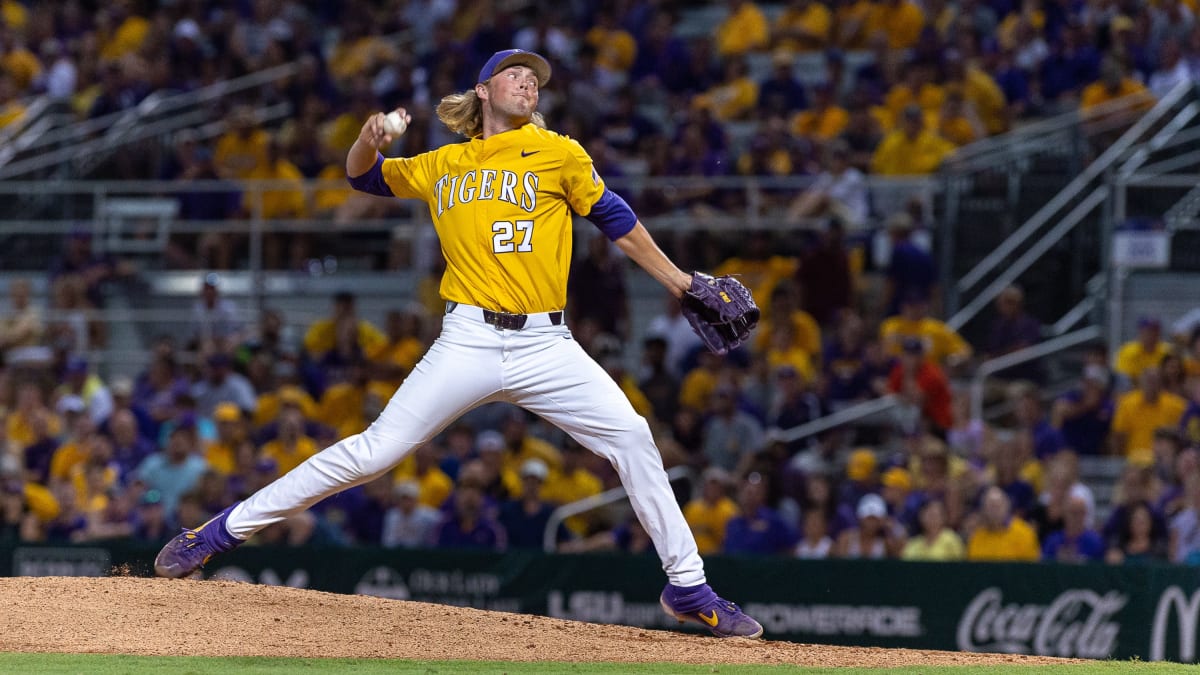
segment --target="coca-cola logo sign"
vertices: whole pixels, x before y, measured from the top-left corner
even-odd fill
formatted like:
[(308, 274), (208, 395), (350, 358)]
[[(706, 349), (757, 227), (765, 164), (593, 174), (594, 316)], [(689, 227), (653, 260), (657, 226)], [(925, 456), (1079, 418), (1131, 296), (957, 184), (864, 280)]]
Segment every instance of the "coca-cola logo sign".
[(1048, 604), (1005, 603), (1001, 589), (993, 587), (981, 592), (970, 602), (959, 621), (956, 633), (958, 650), (977, 652), (1023, 653), (1065, 657), (1108, 658), (1113, 652), (1121, 625), (1109, 620), (1127, 603), (1127, 596), (1116, 591), (1101, 594), (1089, 589), (1070, 589), (1061, 593)]

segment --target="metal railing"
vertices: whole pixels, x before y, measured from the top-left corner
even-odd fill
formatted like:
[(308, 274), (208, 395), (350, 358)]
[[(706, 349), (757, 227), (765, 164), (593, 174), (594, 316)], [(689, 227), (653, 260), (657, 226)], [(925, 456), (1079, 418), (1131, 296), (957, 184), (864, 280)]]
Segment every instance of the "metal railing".
[(991, 283), (945, 322), (952, 328), (958, 330), (990, 303), (1008, 286), (1013, 282), (1074, 228), (1087, 216), (1107, 199), (1110, 191), (1108, 187), (1103, 186), (1096, 189), (1079, 203), (1048, 232), (1040, 238), (1018, 258), (993, 277)]
[[(784, 430), (770, 430), (767, 435), (767, 441), (788, 443), (804, 439), (835, 428), (874, 417), (887, 412), (898, 404), (898, 398), (891, 394), (870, 400), (822, 417), (802, 425)], [(596, 495), (560, 506), (551, 514), (544, 531), (544, 548), (548, 553), (557, 550), (557, 533), (560, 525), (567, 519), (623, 500), (628, 497), (625, 488), (619, 486)], [(667, 470), (668, 479), (672, 482), (691, 475), (691, 471), (685, 466), (677, 466)]]
[(1089, 326), (1082, 329), (1068, 333), (981, 363), (976, 369), (970, 385), (970, 397), (971, 413), (974, 419), (981, 419), (983, 414), (983, 403), (986, 379), (990, 376), (1005, 369), (1022, 364), (1099, 339), (1103, 336), (1103, 329), (1098, 326)]
[[(164, 117), (157, 129), (171, 131), (195, 124), (195, 110), (186, 114), (180, 111), (214, 102), (228, 96), (259, 88), (267, 84), (296, 74), (300, 68), (297, 63), (287, 63), (237, 78), (221, 81), (193, 91), (172, 95), (157, 91), (132, 108), (49, 130), (26, 147), (27, 151), (43, 150), (29, 160), (50, 156), (55, 158), (51, 165), (81, 153), (81, 147), (100, 142), (111, 144), (118, 142), (119, 138), (111, 137), (104, 141), (98, 135), (113, 129), (124, 132), (137, 127), (148, 117)], [(0, 176), (15, 177), (48, 166), (46, 162), (25, 161), (9, 164), (10, 158), (2, 158), (0, 162)], [(212, 114), (204, 110), (204, 118), (210, 119)], [(139, 134), (136, 138), (143, 138), (146, 134)]]
[[(987, 279), (992, 281), (946, 322), (955, 329), (963, 326), (994, 299), (1002, 290), (1066, 235), (1108, 196), (1108, 188), (1097, 184), (1098, 179), (1119, 161), (1177, 106), (1194, 93), (1194, 85), (1187, 81), (1177, 86), (1159, 101), (1065, 187), (972, 269), (954, 284), (951, 293), (955, 306), (959, 307), (958, 300)], [(1059, 213), (1082, 197), (1081, 201), (1057, 224), (1039, 238), (1037, 234)], [(1015, 263), (1009, 263), (1010, 256), (1023, 246), (1028, 248)], [(1087, 189), (1094, 190), (1091, 194), (1081, 197)], [(1001, 265), (1006, 265), (1004, 271), (996, 274)], [(1195, 114), (1186, 116), (1189, 122)]]
[(899, 400), (895, 395), (890, 394), (866, 401), (821, 417), (799, 426), (784, 430), (769, 430), (767, 436), (769, 441), (789, 443), (805, 439), (835, 428), (874, 417), (891, 410), (899, 404)]
[[(549, 517), (544, 533), (543, 545), (546, 552), (553, 552), (557, 550), (557, 533), (559, 528), (566, 519), (578, 515), (622, 501), (629, 496), (626, 490), (622, 485), (580, 500), (563, 505), (554, 510)], [(690, 476), (691, 472), (686, 466), (676, 466), (666, 470), (668, 481), (672, 482)]]
[[(793, 227), (780, 217), (791, 199), (813, 184), (816, 178), (810, 176), (764, 177), (645, 176), (612, 178), (606, 184), (635, 201), (653, 191), (678, 193), (696, 189), (742, 192), (741, 205), (731, 210), (708, 209), (704, 215), (697, 215), (688, 208), (708, 201), (707, 197), (701, 196), (678, 201), (666, 213), (640, 214), (648, 225), (678, 230), (743, 228), (783, 229)], [(0, 214), (0, 234), (42, 234), (64, 225), (94, 219), (103, 213), (103, 203), (116, 196), (173, 196), (196, 193), (242, 193), (250, 203), (259, 200), (264, 192), (300, 190), (310, 200), (319, 191), (351, 191), (345, 180), (311, 180), (299, 181), (282, 180), (230, 181), (215, 180), (177, 181), (59, 181), (7, 180), (0, 182), (0, 197), (25, 195), (35, 192), (46, 195), (84, 197), (87, 204), (71, 203), (76, 213), (58, 218), (16, 219)], [(933, 177), (906, 177), (892, 178), (875, 176), (867, 179), (867, 190), (875, 201), (901, 203), (913, 197), (930, 205), (940, 185)], [(296, 218), (261, 222), (259, 227), (275, 231), (328, 229), (328, 219)], [(249, 218), (218, 221), (229, 229), (248, 230), (255, 218), (253, 212)], [(415, 200), (396, 200), (424, 213), (425, 207)], [(189, 220), (175, 219), (171, 228), (189, 228)], [(820, 221), (810, 220), (806, 224), (814, 227)]]
[(1146, 101), (1144, 95), (1133, 95), (1104, 102), (1086, 110), (1076, 109), (1023, 125), (1004, 133), (982, 139), (961, 148), (948, 160), (948, 165), (955, 170), (982, 169), (992, 167), (998, 162), (1046, 150), (1048, 139), (1076, 135), (1081, 124), (1099, 122), (1098, 130), (1109, 130), (1117, 126), (1122, 115), (1134, 111)]

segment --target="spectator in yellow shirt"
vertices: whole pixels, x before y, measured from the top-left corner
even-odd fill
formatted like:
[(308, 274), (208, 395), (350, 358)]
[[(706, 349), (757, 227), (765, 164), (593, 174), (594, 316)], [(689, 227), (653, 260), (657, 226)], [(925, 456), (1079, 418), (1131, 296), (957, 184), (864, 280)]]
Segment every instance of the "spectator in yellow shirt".
[(865, 30), (867, 37), (880, 32), (887, 35), (889, 47), (894, 50), (902, 50), (912, 48), (917, 42), (925, 22), (924, 13), (918, 5), (910, 0), (881, 0), (872, 6), (871, 11), (867, 16)]
[(619, 74), (627, 74), (637, 57), (637, 43), (632, 35), (618, 24), (613, 11), (600, 11), (596, 18), (596, 24), (584, 35), (584, 42), (596, 51), (595, 66), (610, 73)]
[(944, 138), (956, 146), (963, 146), (983, 138), (987, 135), (987, 131), (975, 110), (974, 104), (966, 100), (960, 87), (952, 86), (946, 88), (946, 99), (938, 114), (937, 131)]
[(1163, 390), (1161, 374), (1157, 368), (1146, 368), (1141, 372), (1138, 389), (1125, 393), (1118, 399), (1111, 428), (1114, 447), (1117, 452), (1126, 456), (1138, 451), (1153, 449), (1155, 430), (1161, 427), (1178, 427), (1187, 406), (1187, 401), (1179, 396)]
[(732, 58), (726, 62), (723, 82), (694, 97), (692, 103), (695, 108), (710, 110), (715, 118), (720, 121), (743, 119), (757, 106), (759, 90), (758, 84), (748, 77), (748, 71), (745, 61), (740, 58)]
[(428, 443), (418, 447), (392, 471), (392, 477), (395, 482), (414, 480), (419, 485), (418, 503), (438, 510), (442, 507), (453, 490), (454, 484), (450, 478), (438, 465), (438, 447)]
[[(604, 486), (597, 476), (587, 469), (585, 464), (591, 452), (575, 442), (568, 442), (562, 453), (562, 467), (556, 471), (550, 471), (541, 491), (541, 498), (549, 502), (560, 505), (575, 502), (600, 493)], [(564, 524), (569, 530), (579, 536), (588, 535), (589, 519), (585, 513), (567, 518)]]
[(736, 503), (729, 496), (729, 487), (732, 481), (728, 472), (718, 467), (711, 467), (703, 473), (701, 495), (684, 506), (683, 514), (696, 540), (697, 546), (701, 555), (717, 553), (722, 550), (727, 522), (739, 513)]
[[(502, 464), (504, 471), (519, 476), (520, 466), (529, 459), (541, 459), (553, 472), (562, 468), (562, 458), (559, 450), (549, 443), (528, 433), (527, 413), (519, 408), (511, 412), (505, 420), (501, 429), (506, 445)], [(520, 494), (518, 491), (511, 494)]]
[(320, 398), (320, 418), (322, 422), (335, 430), (339, 439), (362, 432), (383, 410), (395, 389), (387, 382), (371, 382), (365, 361), (357, 360), (351, 363), (345, 381), (339, 382), (327, 388)]
[[(280, 386), (274, 390), (265, 392), (259, 395), (252, 421), (255, 427), (262, 427), (272, 422), (278, 415), (281, 408), (286, 405), (293, 405), (299, 408), (303, 416), (309, 420), (317, 420), (320, 416), (319, 407), (310, 395), (300, 387), (292, 382)], [(278, 367), (286, 368), (290, 370), (294, 368), (290, 363)]]
[(9, 453), (21, 455), (26, 447), (40, 439), (49, 438), (57, 438), (63, 431), (63, 421), (43, 403), (43, 392), (37, 383), (27, 382), (17, 386), (15, 409), (4, 419), (5, 430), (2, 438), (7, 439)]
[(790, 0), (782, 13), (776, 18), (773, 28), (773, 36), (776, 46), (794, 52), (808, 52), (821, 50), (830, 44), (833, 25), (833, 14), (825, 4), (816, 0)]
[(344, 24), (341, 37), (331, 50), (328, 61), (328, 68), (331, 75), (339, 81), (347, 81), (358, 75), (371, 75), (378, 67), (395, 62), (400, 55), (391, 42), (371, 33), (378, 26), (368, 20), (360, 19), (351, 19)]
[(795, 275), (799, 263), (795, 257), (779, 255), (771, 232), (764, 230), (755, 230), (749, 233), (744, 250), (739, 254), (726, 259), (714, 271), (714, 276), (736, 275), (743, 284), (747, 286), (764, 311), (768, 311), (777, 285)]
[(378, 379), (384, 382), (397, 389), (404, 379), (417, 363), (425, 351), (426, 345), (422, 338), (423, 329), (422, 320), (423, 309), (417, 306), (402, 310), (393, 310), (388, 312), (386, 319), (387, 342), (370, 355)]
[[(48, 483), (52, 487), (69, 479), (72, 468), (85, 461), (88, 455), (88, 440), (97, 433), (95, 425), (86, 413), (81, 401), (78, 397), (70, 396), (60, 402), (59, 408), (63, 415), (64, 425), (69, 431), (69, 436), (54, 452), (50, 462)], [(61, 404), (67, 402), (67, 407)]]
[[(114, 0), (108, 8), (108, 17), (104, 23), (112, 29), (111, 34), (101, 35), (102, 43), (100, 51), (100, 58), (105, 61), (117, 60), (140, 49), (144, 43), (151, 27), (150, 23), (147, 19), (132, 13), (130, 0)], [(100, 32), (104, 33), (103, 27)]]
[(352, 293), (345, 290), (334, 295), (332, 316), (313, 323), (306, 333), (303, 342), (304, 349), (308, 357), (314, 361), (319, 362), (326, 360), (332, 355), (339, 360), (347, 363), (359, 356), (375, 353), (387, 343), (387, 337), (375, 326), (367, 320), (359, 318), (356, 312), (356, 296)]
[(799, 111), (792, 119), (792, 133), (797, 136), (818, 143), (827, 142), (839, 136), (848, 125), (850, 117), (849, 112), (835, 102), (833, 85), (829, 83), (822, 83), (813, 88), (813, 101), (810, 109)]
[(22, 41), (16, 40), (10, 44), (7, 52), (0, 56), (0, 71), (11, 77), (16, 91), (23, 91), (28, 90), (37, 77), (41, 74), (43, 69), (41, 63), (35, 55), (27, 49)]
[(266, 164), (268, 159), (267, 152), (270, 137), (266, 131), (255, 128), (252, 115), (248, 108), (243, 107), (234, 111), (229, 118), (229, 130), (219, 137), (215, 147), (213, 161), (218, 174), (223, 179), (234, 180), (247, 178), (256, 168)]
[(247, 215), (261, 214), (262, 218), (269, 220), (288, 219), (296, 219), (305, 217), (308, 211), (304, 185), (304, 176), (296, 166), (282, 155), (280, 146), (275, 139), (270, 139), (267, 144), (264, 161), (249, 171), (243, 178), (248, 181), (277, 181), (286, 183), (286, 187), (257, 191), (247, 190), (244, 196), (242, 206)]
[(22, 3), (17, 0), (0, 0), (0, 23), (15, 31), (20, 32), (24, 31), (28, 21), (29, 12)]
[(945, 80), (944, 85), (947, 89), (956, 88), (960, 89), (964, 98), (973, 108), (988, 135), (1004, 132), (1009, 128), (1008, 103), (1004, 93), (994, 79), (986, 72), (974, 64), (969, 64), (957, 55), (945, 61)]
[(972, 348), (960, 335), (943, 322), (928, 315), (930, 303), (924, 295), (915, 292), (906, 295), (901, 301), (900, 314), (887, 319), (880, 325), (880, 339), (886, 352), (892, 356), (900, 356), (905, 338), (914, 338), (924, 343), (926, 357), (940, 365), (952, 368), (961, 364), (972, 356)]
[(242, 410), (234, 403), (227, 401), (218, 404), (214, 409), (213, 417), (217, 430), (217, 438), (207, 443), (205, 450), (205, 458), (210, 468), (222, 475), (229, 475), (236, 469), (238, 447), (245, 437)]
[(765, 49), (769, 42), (769, 27), (766, 17), (756, 4), (748, 0), (728, 0), (729, 16), (716, 28), (716, 47), (718, 56), (725, 57), (742, 55), (748, 52)]
[(23, 103), (16, 97), (16, 89), (12, 79), (8, 74), (0, 71), (0, 130), (21, 120), (25, 115), (27, 110)]
[(902, 81), (892, 86), (886, 95), (883, 104), (892, 119), (900, 119), (909, 105), (917, 105), (927, 117), (936, 115), (941, 108), (946, 98), (946, 90), (933, 81), (934, 74), (930, 65), (920, 63), (909, 63), (904, 66)]
[[(1138, 110), (1146, 110), (1155, 103), (1152, 94), (1140, 83), (1125, 75), (1123, 68), (1116, 59), (1108, 57), (1101, 66), (1101, 78), (1085, 87), (1080, 94), (1080, 111), (1087, 114), (1100, 105), (1127, 97), (1134, 97)], [(1097, 118), (1089, 120), (1095, 122)]]
[[(873, 6), (871, 0), (839, 0), (835, 12), (835, 23), (836, 27), (835, 40), (837, 46), (849, 50), (856, 50), (865, 48), (872, 36), (867, 32), (868, 22)], [(880, 33), (879, 37), (886, 46), (887, 38), (885, 33)]]
[(911, 105), (906, 107), (900, 120), (900, 128), (889, 133), (878, 146), (871, 160), (871, 168), (873, 173), (886, 176), (923, 175), (936, 171), (946, 157), (953, 152), (954, 146), (935, 132), (925, 128), (925, 123), (923, 113), (919, 106)]
[(319, 132), (321, 142), (330, 149), (344, 167), (343, 157), (357, 139), (362, 127), (361, 121), (372, 114), (377, 108), (379, 104), (373, 93), (364, 86), (351, 94), (347, 110), (321, 126)]
[[(702, 413), (706, 411), (719, 382), (723, 363), (723, 358), (704, 349), (699, 353), (698, 362), (698, 367), (694, 368), (686, 374), (680, 384), (679, 397), (680, 406), (698, 413)], [(763, 326), (756, 328), (756, 333), (761, 333)]]
[(773, 338), (774, 324), (788, 322), (792, 324), (794, 332), (792, 338), (795, 346), (806, 352), (814, 359), (819, 359), (822, 347), (820, 326), (809, 313), (800, 308), (800, 291), (794, 283), (784, 282), (775, 287), (770, 296), (770, 302), (764, 312), (764, 316), (756, 330), (754, 346), (759, 351), (765, 351)]
[(1148, 368), (1158, 368), (1163, 358), (1171, 352), (1171, 345), (1162, 339), (1161, 321), (1154, 317), (1141, 317), (1137, 323), (1138, 333), (1137, 338), (1122, 345), (1115, 356), (1113, 367), (1116, 373), (1128, 379), (1130, 383), (1136, 383), (1142, 371)]
[(278, 437), (263, 446), (260, 455), (262, 459), (274, 460), (280, 475), (285, 474), (315, 454), (320, 450), (315, 440), (304, 434), (304, 418), (296, 407), (286, 407), (281, 412), (278, 427)]
[(966, 558), (971, 561), (1037, 561), (1040, 557), (1040, 550), (1035, 532), (1031, 526), (1022, 519), (1011, 514), (1010, 498), (998, 487), (992, 486), (985, 492), (982, 502), (982, 520), (969, 538)]
[(900, 556), (903, 560), (916, 561), (955, 561), (963, 559), (965, 552), (963, 542), (957, 533), (947, 525), (947, 517), (945, 505), (939, 500), (931, 499), (922, 505), (918, 514), (920, 533), (908, 540)]

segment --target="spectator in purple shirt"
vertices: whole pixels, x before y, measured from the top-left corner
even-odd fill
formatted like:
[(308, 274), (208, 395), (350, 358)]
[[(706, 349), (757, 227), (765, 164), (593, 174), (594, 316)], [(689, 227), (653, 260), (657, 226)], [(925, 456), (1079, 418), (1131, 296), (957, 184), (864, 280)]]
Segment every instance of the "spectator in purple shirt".
[(453, 510), (442, 523), (438, 529), (436, 540), (439, 548), (459, 548), (502, 551), (507, 547), (506, 534), (501, 526), (484, 512), (484, 494), (480, 486), (472, 482), (464, 482), (457, 487), (453, 496)]
[(770, 76), (759, 85), (759, 109), (764, 119), (773, 115), (789, 116), (797, 110), (808, 107), (807, 96), (803, 86), (797, 79), (793, 71), (794, 56), (785, 51), (776, 52), (772, 59), (772, 70)]
[(631, 81), (637, 83), (646, 80), (658, 82), (669, 91), (675, 93), (685, 90), (690, 86), (686, 75), (691, 57), (687, 45), (673, 34), (674, 23), (669, 13), (663, 11), (655, 14), (638, 45), (637, 54), (630, 73)]
[(888, 304), (886, 314), (890, 316), (899, 313), (900, 304), (903, 299), (912, 297), (931, 298), (937, 279), (937, 269), (932, 256), (913, 241), (912, 236), (915, 225), (910, 214), (899, 212), (889, 218), (887, 225), (892, 241), (891, 258), (887, 272), (888, 290)]
[[(985, 357), (989, 359), (1005, 355), (1036, 344), (1041, 341), (1041, 324), (1024, 310), (1024, 293), (1017, 285), (1010, 285), (997, 296), (995, 303), (996, 315), (991, 324), (985, 346)], [(1024, 379), (1039, 383), (1044, 381), (1044, 373), (1039, 362), (1035, 360), (1008, 368), (996, 373), (996, 376), (1007, 379)]]
[(742, 513), (727, 523), (723, 552), (731, 554), (753, 554), (766, 555), (787, 553), (795, 545), (795, 535), (777, 512), (766, 506), (767, 482), (759, 473), (751, 473), (742, 483), (739, 500)]
[(1025, 433), (1030, 435), (1034, 455), (1039, 460), (1043, 460), (1058, 453), (1065, 445), (1061, 433), (1051, 425), (1043, 410), (1040, 390), (1031, 382), (1015, 382), (1009, 387), (1008, 394), (1009, 401), (1014, 407), (1019, 433)]
[[(540, 498), (539, 494), (549, 473), (547, 465), (540, 459), (534, 458), (525, 461), (521, 466), (520, 473), (522, 492), (516, 499), (507, 501), (501, 505), (499, 519), (513, 548), (543, 549), (545, 530), (556, 507)], [(564, 541), (570, 537), (561, 521), (556, 530), (557, 541)]]
[[(1042, 63), (1039, 70), (1042, 97), (1047, 105), (1053, 105), (1063, 99), (1075, 99), (1083, 86), (1097, 79), (1099, 75), (1100, 56), (1096, 49), (1083, 41), (1080, 27), (1067, 25), (1063, 28), (1060, 40), (1051, 42), (1049, 55)], [(1053, 108), (1046, 112), (1054, 112)]]
[(1100, 534), (1090, 527), (1087, 521), (1089, 508), (1085, 500), (1077, 496), (1069, 498), (1064, 511), (1063, 518), (1064, 525), (1062, 529), (1049, 535), (1043, 545), (1042, 560), (1070, 563), (1080, 563), (1100, 561), (1105, 555), (1105, 544)]
[(1051, 423), (1060, 431), (1065, 445), (1081, 455), (1097, 455), (1102, 454), (1113, 416), (1115, 406), (1108, 387), (1109, 373), (1103, 364), (1092, 363), (1085, 366), (1079, 385), (1069, 390), (1054, 403)]

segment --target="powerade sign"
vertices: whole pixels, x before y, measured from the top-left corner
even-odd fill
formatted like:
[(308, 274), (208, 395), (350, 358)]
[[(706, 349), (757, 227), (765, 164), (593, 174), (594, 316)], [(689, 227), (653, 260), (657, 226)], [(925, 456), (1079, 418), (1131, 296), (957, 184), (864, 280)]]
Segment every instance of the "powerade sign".
[[(1065, 657), (1200, 661), (1200, 577), (1195, 567), (950, 563), (910, 563), (894, 561), (801, 561), (789, 559), (715, 557), (705, 560), (708, 579), (723, 596), (737, 602), (764, 625), (766, 638), (810, 643), (1029, 654)], [(603, 555), (548, 555), (536, 552), (484, 553), (439, 550), (413, 551), (355, 548), (333, 550), (243, 547), (221, 557), (212, 572), (223, 579), (543, 615), (593, 622), (676, 629), (681, 626), (657, 604), (665, 579), (654, 556)], [(0, 575), (97, 575), (119, 570), (149, 576), (157, 548), (116, 542), (102, 546), (66, 547), (0, 545)]]

